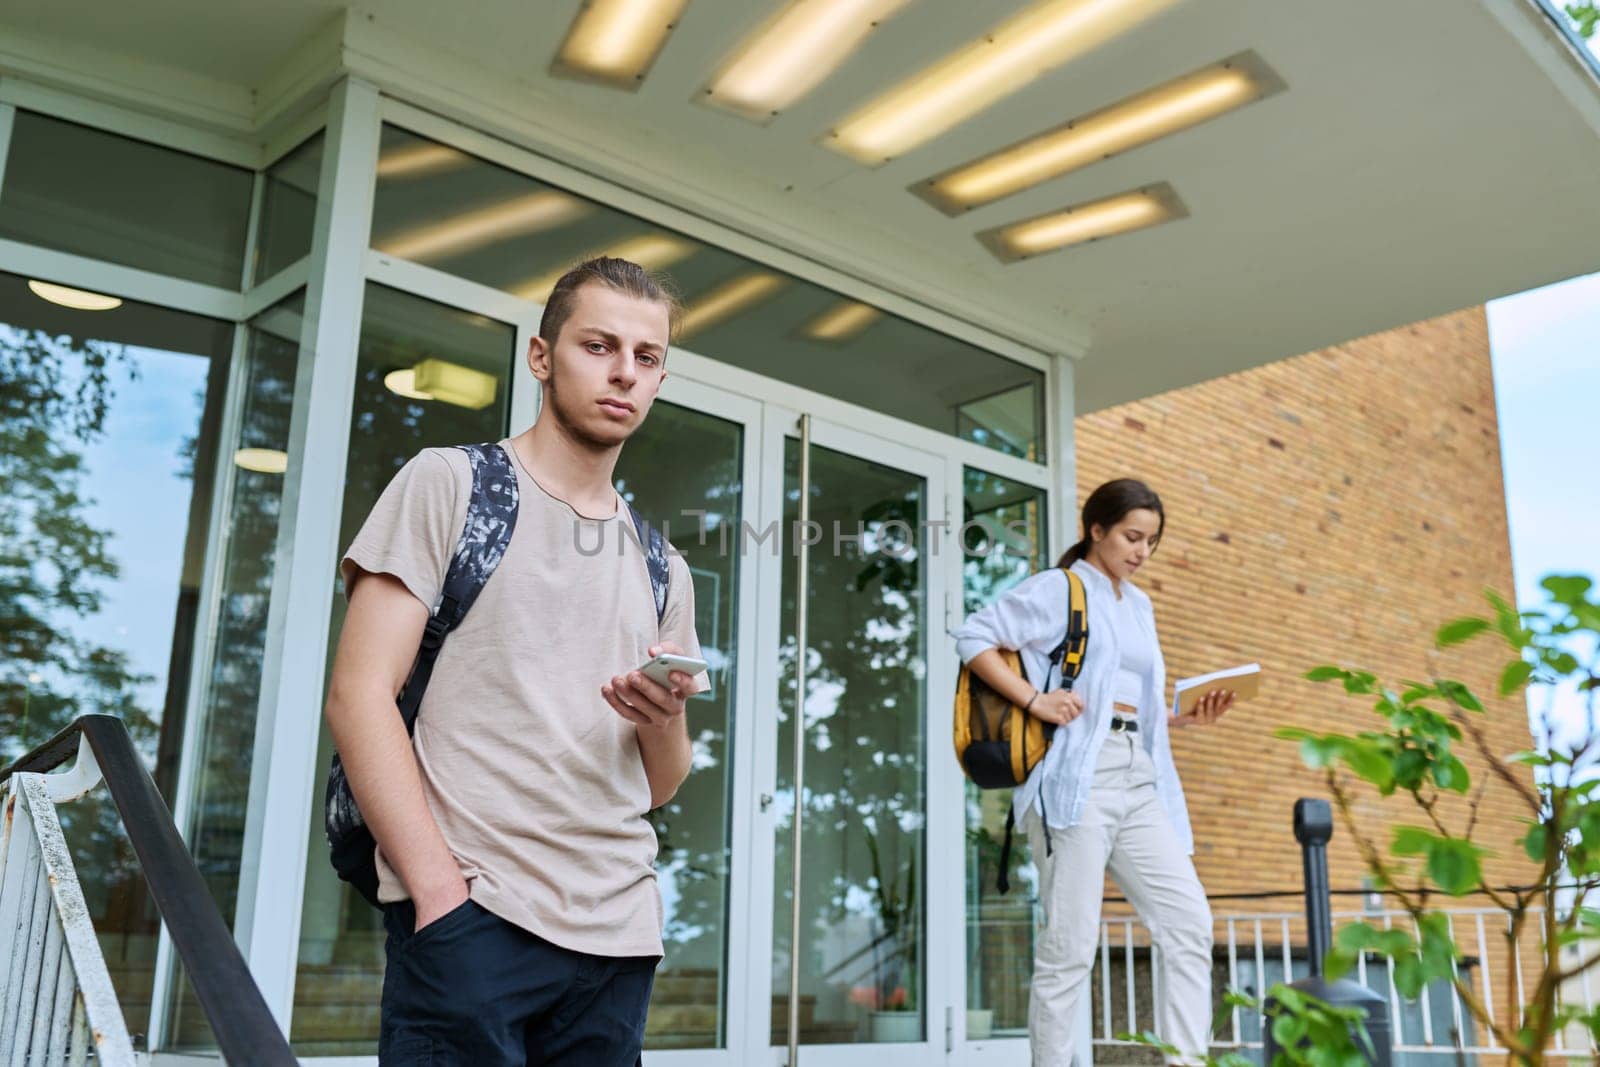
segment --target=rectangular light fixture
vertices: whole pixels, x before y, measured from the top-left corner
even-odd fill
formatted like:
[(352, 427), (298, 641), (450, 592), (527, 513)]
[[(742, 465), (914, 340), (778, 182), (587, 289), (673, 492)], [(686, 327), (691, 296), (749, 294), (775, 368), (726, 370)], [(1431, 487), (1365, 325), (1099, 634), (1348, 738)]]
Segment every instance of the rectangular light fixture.
[(552, 68), (555, 73), (629, 90), (636, 89), (659, 54), (687, 4), (687, 0), (586, 0), (569, 31)]
[(562, 226), (574, 221), (591, 211), (588, 203), (555, 190), (541, 190), (467, 212), (374, 241), (374, 245), (379, 251), (401, 258), (422, 261), (456, 255), (496, 241)]
[[(635, 236), (615, 243), (591, 254), (627, 260), (650, 270), (662, 270), (693, 255), (700, 246), (682, 237), (658, 233)], [(545, 303), (558, 281), (578, 260), (574, 260), (510, 288), (513, 295), (541, 304)]]
[(977, 238), (1003, 262), (1015, 262), (1048, 252), (1153, 226), (1188, 216), (1188, 211), (1169, 184), (1162, 183), (1080, 204), (1055, 212), (980, 233)]
[(1072, 120), (1057, 128), (948, 171), (912, 189), (950, 216), (975, 208), (1217, 117), (1283, 89), (1283, 82), (1253, 53), (1243, 53)]
[(869, 305), (854, 301), (841, 301), (806, 325), (803, 332), (807, 338), (828, 343), (840, 344), (853, 340), (882, 317), (883, 312)]
[(493, 375), (441, 359), (424, 359), (414, 366), (414, 390), (437, 400), (473, 410), (479, 410), (491, 404), (496, 397), (498, 381)]
[(721, 322), (775, 295), (786, 283), (784, 278), (770, 273), (757, 271), (741, 275), (726, 282), (691, 303), (685, 310), (679, 323), (678, 336), (681, 340)]
[(824, 143), (866, 165), (877, 166), (929, 141), (1056, 68), (1111, 41), (1171, 7), (1181, 0), (1041, 0), (874, 100), (841, 122)]
[(858, 48), (872, 30), (911, 0), (792, 0), (742, 43), (707, 89), (702, 101), (756, 120), (768, 120), (811, 91), (836, 70)]

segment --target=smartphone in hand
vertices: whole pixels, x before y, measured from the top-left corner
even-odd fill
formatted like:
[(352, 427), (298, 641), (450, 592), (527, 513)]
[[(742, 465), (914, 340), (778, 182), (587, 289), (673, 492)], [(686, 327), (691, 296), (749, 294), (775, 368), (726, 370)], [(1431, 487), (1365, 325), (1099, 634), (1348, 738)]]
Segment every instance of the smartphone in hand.
[(682, 672), (692, 677), (708, 670), (708, 663), (702, 659), (667, 653), (660, 653), (638, 668), (639, 672), (664, 686), (671, 687), (672, 683), (668, 675), (673, 672)]

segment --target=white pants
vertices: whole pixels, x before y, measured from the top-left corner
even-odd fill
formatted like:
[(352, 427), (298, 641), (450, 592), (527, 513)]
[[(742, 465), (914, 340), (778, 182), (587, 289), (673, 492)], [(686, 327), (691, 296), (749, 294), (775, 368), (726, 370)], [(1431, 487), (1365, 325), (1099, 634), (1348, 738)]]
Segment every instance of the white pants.
[(1165, 993), (1155, 1010), (1156, 1028), (1163, 1040), (1198, 1060), (1207, 1050), (1211, 1017), (1212, 915), (1191, 860), (1183, 853), (1156, 792), (1154, 766), (1134, 734), (1110, 732), (1098, 758), (1091, 793), (1079, 824), (1067, 830), (1051, 829), (1049, 851), (1037, 809), (1030, 810), (1024, 822), (1036, 866), (1045, 922), (1036, 944), (1029, 1019), (1033, 1067), (1067, 1067), (1072, 1062), (1075, 1029), (1098, 949), (1101, 903), (1108, 869), (1151, 933), (1162, 969), (1156, 986)]

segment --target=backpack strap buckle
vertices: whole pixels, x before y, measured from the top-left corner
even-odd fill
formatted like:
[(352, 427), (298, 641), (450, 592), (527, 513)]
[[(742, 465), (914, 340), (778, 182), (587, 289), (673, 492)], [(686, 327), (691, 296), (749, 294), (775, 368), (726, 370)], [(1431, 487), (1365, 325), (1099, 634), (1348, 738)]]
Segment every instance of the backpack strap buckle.
[(420, 651), (428, 653), (437, 653), (441, 647), (451, 628), (441, 611), (430, 616), (425, 624), (420, 643)]

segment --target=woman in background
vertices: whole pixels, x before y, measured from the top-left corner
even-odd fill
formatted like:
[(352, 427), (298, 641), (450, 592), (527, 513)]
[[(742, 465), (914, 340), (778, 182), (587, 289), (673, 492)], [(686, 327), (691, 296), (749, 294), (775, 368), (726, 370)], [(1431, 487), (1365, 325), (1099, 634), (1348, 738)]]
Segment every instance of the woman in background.
[[(1212, 915), (1192, 862), (1193, 842), (1185, 801), (1170, 749), (1169, 729), (1214, 723), (1232, 705), (1234, 693), (1219, 690), (1206, 694), (1193, 712), (1173, 719), (1164, 704), (1165, 674), (1150, 599), (1130, 581), (1160, 544), (1166, 516), (1158, 495), (1140, 481), (1121, 478), (1098, 487), (1083, 505), (1081, 538), (1051, 570), (1035, 574), (968, 618), (955, 634), (961, 659), (992, 689), (1056, 728), (1050, 749), (1014, 795), (1014, 811), (1026, 829), (1037, 870), (1045, 923), (1036, 944), (1028, 1029), (1034, 1067), (1067, 1067), (1073, 1059), (1074, 1028), (1096, 956), (1105, 875), (1109, 870), (1151, 933), (1162, 963), (1162, 1001), (1155, 1006), (1159, 1035), (1184, 1055), (1173, 1063), (1198, 1063), (1207, 1052), (1212, 1011)], [(1089, 637), (1080, 674), (1071, 690), (1062, 687), (1051, 655), (1066, 633), (1069, 590), (1066, 567), (1082, 578), (1087, 596)], [(999, 649), (1019, 651), (1027, 679), (1006, 667)]]

